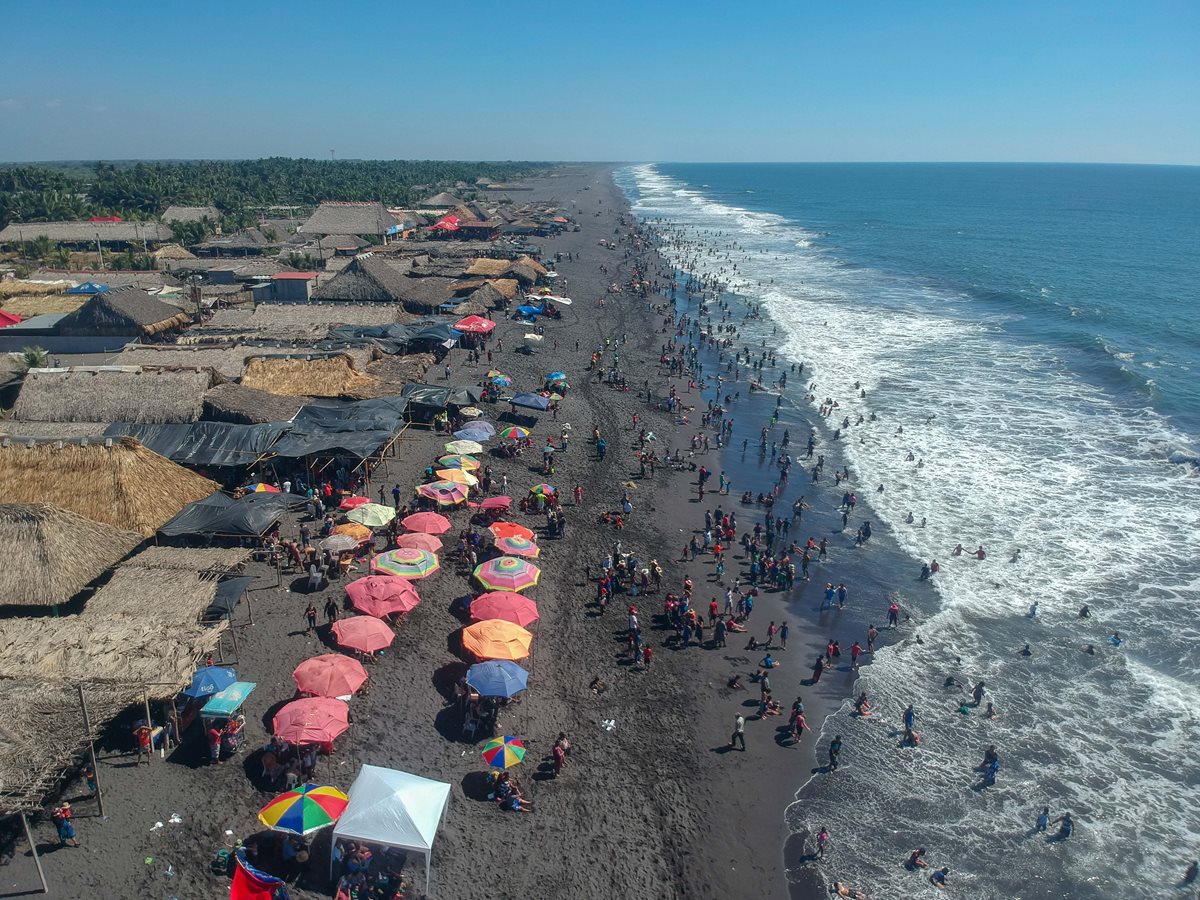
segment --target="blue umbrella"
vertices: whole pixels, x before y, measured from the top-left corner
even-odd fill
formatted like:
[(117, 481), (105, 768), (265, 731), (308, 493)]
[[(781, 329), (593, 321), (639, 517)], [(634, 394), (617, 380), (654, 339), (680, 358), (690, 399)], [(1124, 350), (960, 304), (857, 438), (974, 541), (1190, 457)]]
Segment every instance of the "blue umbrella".
[(521, 666), (509, 660), (493, 660), (476, 664), (470, 667), (467, 674), (467, 683), (483, 697), (510, 697), (526, 689), (529, 675)]
[(548, 409), (550, 404), (549, 399), (540, 395), (531, 393), (519, 393), (512, 398), (509, 402), (513, 405), (536, 409), (544, 411)]
[(552, 372), (547, 375), (545, 380), (548, 382), (565, 381), (567, 380), (567, 376), (564, 372)]
[(237, 675), (234, 669), (228, 667), (208, 666), (197, 670), (190, 685), (182, 692), (187, 696), (195, 698), (210, 696), (220, 692), (237, 681)]

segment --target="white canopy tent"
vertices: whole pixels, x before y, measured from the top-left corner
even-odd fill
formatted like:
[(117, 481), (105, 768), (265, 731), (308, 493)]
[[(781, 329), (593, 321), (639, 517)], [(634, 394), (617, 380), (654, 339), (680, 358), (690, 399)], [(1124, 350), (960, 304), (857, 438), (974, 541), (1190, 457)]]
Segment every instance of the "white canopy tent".
[(421, 852), (426, 859), (426, 892), (428, 892), (432, 843), (445, 814), (452, 785), (392, 769), (364, 764), (349, 791), (349, 803), (334, 827), (333, 840), (345, 839)]

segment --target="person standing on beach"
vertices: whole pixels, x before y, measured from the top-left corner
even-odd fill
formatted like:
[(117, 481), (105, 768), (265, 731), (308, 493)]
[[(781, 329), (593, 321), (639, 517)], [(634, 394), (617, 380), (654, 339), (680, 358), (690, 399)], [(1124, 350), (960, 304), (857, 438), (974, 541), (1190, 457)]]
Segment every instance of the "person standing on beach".
[(828, 749), (829, 768), (830, 772), (836, 772), (839, 765), (839, 758), (842, 748), (842, 737), (838, 734), (831, 742)]
[(307, 623), (306, 635), (315, 632), (317, 628), (317, 611), (314, 603), (310, 600), (305, 612), (305, 616)]
[(324, 610), (328, 624), (332, 624), (338, 620), (338, 608), (336, 603), (332, 596), (327, 599), (327, 600), (324, 606)]
[(740, 745), (740, 748), (744, 753), (746, 749), (744, 733), (745, 729), (745, 717), (739, 713), (735, 718), (734, 730), (729, 743), (729, 749), (734, 749), (735, 745)]
[(816, 841), (817, 843), (817, 850), (816, 855), (818, 859), (824, 859), (830, 839), (827, 827), (822, 826), (817, 835)]
[(778, 632), (780, 641), (780, 648), (785, 651), (787, 650), (787, 643), (789, 628), (787, 621), (783, 621), (779, 628)]

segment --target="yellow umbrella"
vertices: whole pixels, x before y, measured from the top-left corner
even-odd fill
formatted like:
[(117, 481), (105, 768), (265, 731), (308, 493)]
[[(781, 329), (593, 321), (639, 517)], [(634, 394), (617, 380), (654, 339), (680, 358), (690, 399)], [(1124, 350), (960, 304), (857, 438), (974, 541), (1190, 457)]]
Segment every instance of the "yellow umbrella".
[(463, 484), (469, 486), (475, 486), (479, 483), (478, 479), (471, 473), (462, 469), (440, 469), (435, 471), (439, 478), (446, 481)]
[(370, 528), (360, 524), (354, 523), (345, 523), (337, 526), (333, 529), (333, 533), (346, 535), (360, 542), (364, 542), (373, 539), (373, 533)]
[(498, 659), (519, 660), (528, 657), (533, 636), (530, 632), (518, 625), (504, 620), (493, 619), (481, 621), (463, 630), (462, 640), (464, 648), (482, 659)]

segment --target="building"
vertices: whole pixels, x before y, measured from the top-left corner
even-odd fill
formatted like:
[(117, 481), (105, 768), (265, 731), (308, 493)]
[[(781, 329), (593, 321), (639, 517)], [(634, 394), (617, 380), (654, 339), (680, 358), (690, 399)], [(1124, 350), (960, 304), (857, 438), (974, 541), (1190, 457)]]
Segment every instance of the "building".
[(316, 210), (298, 229), (299, 233), (322, 235), (345, 235), (385, 237), (399, 224), (379, 202), (357, 202), (325, 201), (320, 204)]
[(171, 205), (162, 213), (161, 220), (166, 223), (177, 222), (189, 223), (198, 222), (207, 219), (215, 225), (220, 221), (220, 212), (212, 205), (198, 206), (189, 206)]
[(44, 237), (56, 243), (84, 249), (92, 248), (99, 244), (114, 249), (153, 249), (174, 239), (174, 234), (168, 226), (157, 222), (106, 222), (79, 221), (71, 222), (12, 223), (0, 231), (0, 245), (12, 245), (37, 240)]

